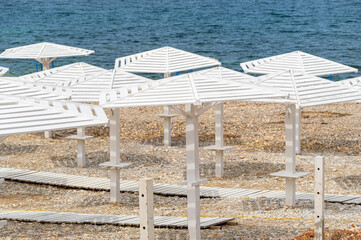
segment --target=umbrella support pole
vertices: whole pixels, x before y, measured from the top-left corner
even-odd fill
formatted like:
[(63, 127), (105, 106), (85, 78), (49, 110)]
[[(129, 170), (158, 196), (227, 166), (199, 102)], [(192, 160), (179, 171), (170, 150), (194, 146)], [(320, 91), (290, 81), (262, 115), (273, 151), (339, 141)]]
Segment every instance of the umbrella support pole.
[(315, 224), (315, 239), (318, 240), (323, 240), (325, 236), (324, 235), (324, 213), (325, 205), (324, 201), (325, 183), (325, 170), (324, 168), (325, 160), (323, 156), (319, 156), (315, 158), (315, 189), (314, 202)]
[(301, 154), (301, 122), (301, 109), (297, 104), (296, 109), (296, 154)]
[(110, 203), (120, 203), (120, 169), (132, 165), (129, 163), (121, 162), (120, 159), (120, 112), (119, 108), (116, 109), (111, 109), (110, 114), (110, 119), (109, 117), (110, 123), (110, 161), (100, 164), (101, 167), (108, 168), (110, 172)]
[(172, 116), (170, 114), (170, 107), (168, 106), (164, 106), (164, 145), (167, 146), (171, 146), (171, 120)]
[(53, 135), (52, 131), (45, 131), (44, 133), (44, 137), (47, 138), (53, 138)]
[[(7, 221), (5, 220), (0, 220), (0, 227), (5, 226), (7, 225)], [(3, 178), (0, 178), (0, 186), (4, 180)]]
[(285, 155), (286, 159), (286, 167), (284, 171), (277, 172), (270, 174), (273, 176), (286, 178), (286, 195), (285, 204), (288, 206), (295, 207), (296, 203), (296, 179), (305, 176), (309, 174), (308, 172), (296, 172), (296, 112), (296, 104), (291, 104), (286, 106), (286, 117), (285, 122), (286, 134), (286, 151)]
[(200, 179), (199, 172), (199, 146), (198, 123), (198, 116), (196, 116), (196, 111), (194, 105), (186, 105), (186, 111), (188, 114), (186, 117), (186, 144), (187, 166), (187, 192), (188, 224), (189, 239), (193, 240), (197, 240), (201, 239), (200, 230), (200, 187), (199, 183)]
[[(169, 106), (164, 106), (164, 112), (163, 114), (159, 114), (156, 116), (164, 118), (164, 137), (163, 142), (165, 146), (171, 146), (171, 119), (174, 117), (178, 116), (178, 114), (171, 114), (171, 107)], [(164, 73), (164, 78), (168, 78), (171, 77), (171, 73)]]
[(219, 102), (221, 103), (216, 104), (215, 113), (215, 145), (210, 146), (205, 148), (206, 150), (210, 150), (215, 152), (216, 167), (215, 168), (216, 177), (221, 178), (224, 176), (224, 151), (229, 149), (233, 147), (231, 146), (224, 146), (224, 106), (223, 102)]
[(185, 111), (180, 110), (175, 106), (171, 107), (186, 117), (186, 151), (187, 173), (186, 181), (179, 184), (187, 186), (187, 195), (188, 227), (189, 239), (194, 240), (201, 240), (200, 227), (200, 184), (207, 182), (207, 179), (200, 179), (199, 168), (199, 144), (198, 121), (198, 117), (213, 105), (211, 104), (206, 105), (200, 108), (198, 108), (192, 104), (185, 104)]
[(77, 135), (73, 135), (65, 138), (68, 138), (66, 139), (77, 140), (77, 163), (78, 167), (86, 167), (86, 160), (85, 141), (88, 139), (93, 137), (91, 136), (86, 136), (85, 133), (85, 127), (79, 127), (81, 128), (77, 128)]
[[(50, 58), (44, 58), (42, 59), (37, 59), (37, 61), (41, 63), (43, 67), (43, 69), (44, 71), (49, 69), (50, 63), (56, 59), (57, 58), (48, 59)], [(47, 138), (53, 138), (53, 134), (52, 131), (45, 131), (44, 133), (44, 137)]]
[(157, 116), (163, 118), (164, 118), (164, 138), (163, 142), (165, 146), (171, 146), (171, 120), (173, 117), (180, 116), (177, 114), (172, 114), (171, 111), (171, 107), (169, 106), (164, 106), (164, 112), (165, 113), (156, 115)]

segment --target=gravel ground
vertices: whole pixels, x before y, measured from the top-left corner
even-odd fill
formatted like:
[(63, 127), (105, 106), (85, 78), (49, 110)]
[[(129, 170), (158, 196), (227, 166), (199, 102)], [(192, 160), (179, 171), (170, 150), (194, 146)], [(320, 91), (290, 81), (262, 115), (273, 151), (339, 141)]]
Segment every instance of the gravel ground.
[[(209, 179), (205, 186), (283, 190), (285, 181), (268, 175), (284, 168), (284, 106), (276, 104), (231, 103), (225, 105), (225, 143), (236, 147), (225, 153), (225, 177), (221, 179), (215, 177), (213, 153), (200, 148), (201, 176)], [(326, 193), (361, 194), (360, 155), (361, 114), (358, 110), (360, 105), (348, 103), (304, 109), (302, 116), (302, 155), (297, 157), (298, 170), (311, 172), (310, 176), (297, 180), (297, 191), (313, 192), (313, 179), (314, 157), (318, 155), (326, 155)], [(121, 179), (138, 180), (143, 177), (152, 177), (157, 183), (177, 183), (184, 180), (185, 172), (185, 126), (183, 117), (174, 118), (172, 126), (172, 147), (162, 147), (162, 121), (153, 115), (161, 112), (161, 107), (121, 109), (121, 160), (133, 163), (130, 167), (121, 171)], [(258, 199), (225, 199), (210, 198), (201, 200), (201, 216), (224, 217), (236, 217), (231, 224), (202, 231), (202, 238), (207, 239), (288, 239), (298, 236), (312, 228), (313, 206), (311, 201), (299, 201), (297, 207), (293, 209), (285, 207), (282, 200)], [(108, 160), (109, 130), (103, 126), (87, 129), (88, 134), (96, 137), (87, 141), (88, 166), (84, 168), (76, 168), (76, 148), (75, 141), (66, 140), (65, 136), (74, 134), (75, 130), (57, 131), (55, 139), (44, 139), (40, 133), (14, 136), (8, 138), (0, 144), (0, 166), (97, 177), (108, 177), (108, 172), (97, 165)], [(0, 187), (0, 209), (39, 210), (90, 213), (115, 214), (138, 214), (138, 194), (123, 193), (120, 204), (109, 204), (109, 192), (69, 189), (5, 181)], [(0, 238), (5, 239), (131, 239), (139, 238), (138, 228), (68, 224), (47, 224), (16, 222), (10, 221), (8, 225), (0, 229)], [(361, 206), (327, 203), (326, 208), (327, 228), (357, 230), (361, 228)], [(166, 197), (155, 195), (155, 214), (169, 216), (186, 216), (186, 198), (178, 197)], [(214, 108), (200, 116), (200, 147), (214, 144)], [(187, 239), (187, 231), (180, 229), (163, 229), (156, 229), (156, 239)]]

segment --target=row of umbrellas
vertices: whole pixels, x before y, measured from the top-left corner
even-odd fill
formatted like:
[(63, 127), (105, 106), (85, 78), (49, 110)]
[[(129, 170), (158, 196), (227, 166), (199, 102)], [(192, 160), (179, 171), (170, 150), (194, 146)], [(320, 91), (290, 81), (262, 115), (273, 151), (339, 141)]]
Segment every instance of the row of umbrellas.
[[(223, 101), (255, 101), (284, 103), (286, 107), (286, 170), (273, 175), (286, 178), (286, 205), (295, 205), (295, 182), (297, 178), (308, 174), (296, 172), (296, 154), (300, 149), (300, 108), (342, 102), (361, 100), (361, 95), (358, 89), (352, 88), (316, 76), (358, 71), (356, 69), (299, 51), (240, 64), (245, 72), (249, 72), (268, 75), (257, 77), (222, 67), (219, 61), (170, 47), (164, 47), (142, 53), (116, 59), (114, 70), (106, 70), (84, 63), (77, 63), (23, 76), (15, 79), (2, 80), (14, 83), (31, 82), (35, 88), (39, 84), (62, 88), (71, 90), (71, 100), (77, 102), (99, 102), (102, 108), (112, 109), (110, 117), (110, 162), (104, 165), (111, 168), (111, 201), (119, 201), (119, 185), (113, 183), (119, 182), (119, 168), (128, 165), (119, 161), (119, 108), (124, 107), (149, 106), (168, 106), (164, 115), (166, 120), (165, 124), (170, 127), (171, 109), (178, 114), (184, 116), (186, 120), (187, 179), (185, 183), (188, 190), (188, 208), (189, 232), (192, 239), (200, 239), (199, 224), (200, 209), (199, 200), (199, 185), (206, 181), (199, 179), (199, 158), (198, 117), (210, 108), (216, 105), (216, 145), (209, 149), (216, 151), (216, 160), (219, 174), (223, 176), (223, 151), (227, 149), (223, 145)], [(46, 63), (57, 57), (70, 56), (70, 49), (61, 54), (57, 44), (43, 43), (36, 46), (37, 54), (31, 54), (30, 47), (17, 48), (1, 53), (0, 57), (4, 58), (8, 56), (20, 58), (22, 50), (26, 49), (26, 58), (34, 58), (41, 62), (42, 58), (47, 59)], [(163, 73), (166, 79), (154, 81), (129, 72), (142, 73)], [(171, 74), (201, 68), (209, 68), (204, 70), (171, 77)], [(87, 50), (82, 49), (73, 54), (90, 54)], [(171, 133), (168, 128), (166, 134)]]

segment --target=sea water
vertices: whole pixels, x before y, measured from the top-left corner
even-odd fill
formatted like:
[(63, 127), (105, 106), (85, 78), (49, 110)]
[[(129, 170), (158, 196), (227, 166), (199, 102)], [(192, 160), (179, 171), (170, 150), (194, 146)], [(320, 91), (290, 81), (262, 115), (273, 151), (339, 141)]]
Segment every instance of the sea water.
[[(355, 0), (250, 0), (246, 1), (240, 0), (177, 1), (171, 0), (158, 1), (152, 0), (145, 1), (97, 0), (51, 0), (47, 1), (9, 0), (0, 0), (0, 51), (13, 47), (45, 41), (95, 50), (95, 53), (87, 57), (58, 58), (55, 62), (55, 66), (82, 61), (108, 69), (113, 68), (115, 58), (153, 49), (164, 46), (170, 46), (218, 59), (222, 62), (223, 66), (237, 70), (241, 70), (239, 63), (242, 62), (292, 51), (299, 50), (361, 69), (361, 0)], [(35, 71), (35, 60), (0, 59), (0, 66), (10, 67), (10, 75), (17, 76)], [(336, 78), (357, 76), (357, 74), (347, 74)]]

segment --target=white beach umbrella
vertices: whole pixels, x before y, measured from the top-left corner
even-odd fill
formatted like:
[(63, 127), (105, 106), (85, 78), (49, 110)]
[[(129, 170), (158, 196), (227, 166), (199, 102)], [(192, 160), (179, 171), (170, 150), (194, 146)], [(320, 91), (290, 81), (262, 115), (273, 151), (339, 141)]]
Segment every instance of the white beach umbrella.
[[(354, 72), (358, 72), (358, 69), (354, 68), (332, 61), (300, 51), (292, 52), (274, 56), (246, 62), (240, 64), (243, 69), (245, 73), (254, 73), (265, 74), (276, 73), (280, 71), (289, 69), (307, 74), (318, 76), (330, 75), (331, 80), (332, 78), (332, 74), (337, 74)], [(296, 121), (296, 125), (299, 126), (301, 117), (301, 110), (297, 104), (296, 109), (297, 114)], [(300, 151), (299, 144), (298, 142), (296, 151), (299, 155)], [(299, 142), (299, 139), (296, 140)]]
[[(207, 180), (201, 180), (199, 174), (199, 156), (198, 117), (207, 110), (218, 102), (229, 101), (263, 101), (268, 102), (270, 98), (276, 98), (283, 97), (287, 94), (278, 93), (271, 90), (265, 91), (265, 89), (249, 84), (241, 84), (231, 81), (209, 77), (194, 73), (169, 78), (138, 86), (111, 91), (102, 95), (101, 102), (101, 107), (112, 109), (110, 117), (110, 162), (102, 165), (110, 168), (110, 178), (111, 202), (120, 202), (119, 175), (119, 169), (129, 164), (120, 161), (120, 155), (119, 144), (120, 140), (119, 117), (119, 108), (126, 107), (152, 106), (167, 105), (186, 118), (186, 143), (187, 165), (187, 179), (183, 184), (187, 186), (188, 212), (188, 228), (190, 239), (200, 239), (200, 185)], [(177, 105), (185, 105), (184, 109)]]
[(140, 53), (123, 57), (116, 59), (115, 64), (115, 68), (121, 67), (124, 71), (143, 73), (164, 73), (167, 78), (169, 74), (179, 72), (221, 65), (219, 61), (213, 58), (206, 57), (196, 54), (168, 46), (160, 48)]
[(286, 170), (272, 174), (276, 176), (286, 177), (286, 205), (295, 206), (295, 197), (296, 189), (295, 182), (297, 178), (308, 174), (301, 172), (296, 172), (296, 154), (300, 148), (300, 120), (297, 121), (300, 117), (297, 109), (307, 107), (338, 103), (361, 100), (361, 92), (356, 88), (352, 89), (341, 84), (308, 74), (291, 70), (284, 70), (279, 72), (261, 76), (262, 77), (250, 77), (243, 73), (221, 67), (217, 68), (208, 69), (201, 72), (203, 75), (211, 77), (219, 77), (241, 83), (249, 83), (254, 84), (260, 87), (265, 87), (280, 91), (289, 95), (289, 99), (296, 102), (291, 104), (285, 99), (277, 99), (276, 103), (286, 103)]
[(74, 79), (70, 81), (62, 83), (61, 85), (67, 87), (71, 90), (72, 94), (72, 101), (79, 102), (83, 102), (90, 103), (88, 102), (98, 103), (101, 92), (104, 91), (114, 89), (119, 89), (124, 87), (135, 86), (142, 84), (150, 83), (154, 81), (144, 77), (127, 72), (126, 72), (119, 68), (115, 69), (103, 71), (91, 77), (82, 78)]
[(296, 51), (287, 53), (270, 57), (254, 60), (246, 62), (240, 64), (245, 73), (251, 73), (266, 74), (278, 72), (283, 70), (290, 69), (301, 72), (317, 76), (321, 76), (344, 73), (357, 72), (358, 70), (354, 68), (332, 61), (316, 56), (300, 51)]
[(9, 59), (34, 59), (41, 63), (45, 70), (49, 69), (49, 64), (57, 58), (60, 57), (85, 56), (91, 55), (95, 51), (80, 48), (45, 42), (41, 42), (43, 43), (38, 43), (24, 46), (7, 49), (0, 54), (0, 58)]
[(0, 105), (2, 106), (0, 110), (0, 136), (4, 136), (27, 133), (40, 132), (46, 130), (56, 130), (81, 127), (87, 127), (107, 124), (108, 120), (106, 115), (101, 107), (89, 105), (72, 103), (73, 102), (30, 98), (14, 97), (7, 95), (0, 95)]
[(18, 97), (26, 97), (39, 99), (58, 100), (67, 100), (71, 98), (71, 90), (66, 88), (61, 87), (44, 85), (36, 83), (22, 82), (23, 81), (13, 80), (10, 78), (0, 78), (0, 95), (4, 95)]
[(18, 79), (24, 81), (33, 82), (50, 85), (54, 85), (58, 86), (69, 82), (81, 80), (97, 75), (102, 72), (107, 70), (87, 63), (82, 62), (78, 62), (59, 67), (20, 76)]
[[(164, 78), (170, 77), (172, 73), (204, 68), (222, 65), (219, 61), (213, 58), (206, 57), (196, 54), (171, 47), (168, 46), (160, 48), (140, 53), (119, 58), (115, 62), (115, 68), (119, 67), (128, 72), (145, 73), (160, 73), (164, 74)], [(157, 115), (164, 118), (164, 143), (167, 147), (171, 145), (171, 118), (178, 115), (174, 114), (171, 114), (171, 110), (168, 106), (164, 106), (164, 113)]]
[[(97, 75), (98, 73), (106, 71), (105, 69), (89, 64), (82, 62), (76, 62), (78, 63), (69, 64), (67, 65), (30, 74), (24, 75), (13, 79), (18, 79), (22, 81), (26, 81), (31, 82), (45, 84), (51, 86), (59, 86), (65, 83), (74, 81), (83, 80), (94, 75)], [(52, 137), (52, 132), (45, 132), (45, 137)], [(83, 133), (79, 134), (84, 137), (84, 129), (78, 129)], [(85, 155), (80, 158), (85, 158)]]
[(60, 86), (68, 88), (71, 93), (71, 101), (86, 103), (99, 103), (99, 96), (102, 91), (147, 83), (153, 81), (147, 78), (127, 72), (119, 68), (108, 70), (81, 62), (71, 64), (43, 71), (25, 75), (15, 78), (24, 81), (38, 83), (51, 86)]

